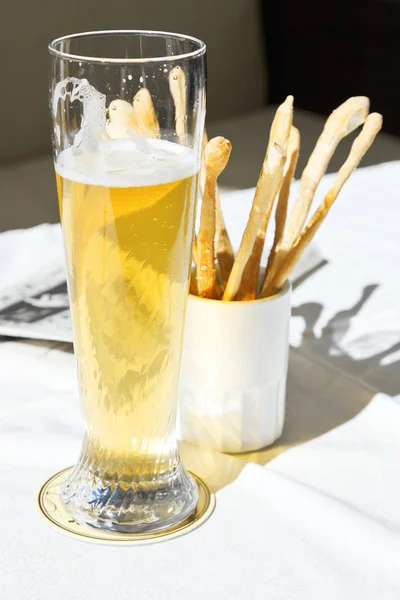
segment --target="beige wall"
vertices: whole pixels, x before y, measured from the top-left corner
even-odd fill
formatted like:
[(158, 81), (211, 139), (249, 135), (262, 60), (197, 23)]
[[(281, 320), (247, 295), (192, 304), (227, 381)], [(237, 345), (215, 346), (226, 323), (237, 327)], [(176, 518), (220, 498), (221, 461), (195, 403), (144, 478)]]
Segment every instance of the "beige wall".
[(100, 29), (125, 28), (143, 28), (167, 30), (191, 34), (204, 40), (208, 47), (208, 118), (226, 117), (260, 108), (265, 99), (265, 71), (262, 54), (261, 24), (258, 11), (258, 0), (29, 0), (10, 0), (0, 22), (0, 54), (2, 58), (1, 81), (0, 128), (3, 142), (0, 146), (0, 162), (7, 162), (27, 156), (47, 152), (50, 147), (50, 126), (48, 114), (48, 65), (47, 44), (53, 38), (72, 32)]

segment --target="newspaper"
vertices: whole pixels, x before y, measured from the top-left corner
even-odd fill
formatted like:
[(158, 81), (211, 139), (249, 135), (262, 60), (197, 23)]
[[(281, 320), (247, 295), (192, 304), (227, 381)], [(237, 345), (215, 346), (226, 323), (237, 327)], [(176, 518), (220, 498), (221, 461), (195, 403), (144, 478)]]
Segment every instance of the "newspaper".
[(64, 265), (59, 261), (52, 264), (42, 266), (39, 272), (30, 274), (20, 283), (12, 288), (0, 290), (0, 335), (65, 342), (72, 342), (72, 326), (71, 322)]

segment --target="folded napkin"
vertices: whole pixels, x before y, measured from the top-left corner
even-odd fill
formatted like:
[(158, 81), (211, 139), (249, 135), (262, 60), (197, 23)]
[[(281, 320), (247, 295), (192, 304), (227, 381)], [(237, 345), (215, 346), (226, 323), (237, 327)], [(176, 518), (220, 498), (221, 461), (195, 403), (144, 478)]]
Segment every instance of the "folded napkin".
[(0, 540), (0, 597), (4, 600), (70, 600), (137, 599), (150, 600), (189, 599), (320, 600), (397, 600), (400, 596), (400, 407), (395, 400), (378, 394), (361, 415), (345, 425), (276, 459), (267, 468), (249, 464), (234, 483), (217, 493), (217, 510), (204, 526), (187, 536), (165, 543), (142, 547), (110, 547), (84, 543), (55, 532), (41, 520), (35, 508), (35, 494), (41, 483), (50, 475), (76, 459), (82, 432), (73, 355), (18, 343), (2, 342), (0, 346), (0, 436), (3, 444), (0, 459), (0, 501), (3, 518)]

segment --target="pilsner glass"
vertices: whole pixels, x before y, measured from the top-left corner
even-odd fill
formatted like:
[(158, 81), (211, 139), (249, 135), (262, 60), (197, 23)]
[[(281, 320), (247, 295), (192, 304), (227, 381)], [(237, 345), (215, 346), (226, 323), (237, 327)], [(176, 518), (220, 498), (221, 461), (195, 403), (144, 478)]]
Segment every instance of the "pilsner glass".
[(53, 41), (48, 48), (52, 57), (51, 96), (54, 158), (61, 220), (66, 254), (68, 284), (78, 368), (80, 395), (86, 427), (80, 458), (61, 488), (62, 500), (73, 517), (80, 522), (119, 532), (147, 532), (170, 528), (187, 517), (194, 510), (198, 497), (198, 488), (179, 460), (175, 431), (178, 383), (191, 258), (196, 192), (205, 114), (205, 45), (200, 41), (184, 35), (146, 31), (106, 31), (71, 35)]

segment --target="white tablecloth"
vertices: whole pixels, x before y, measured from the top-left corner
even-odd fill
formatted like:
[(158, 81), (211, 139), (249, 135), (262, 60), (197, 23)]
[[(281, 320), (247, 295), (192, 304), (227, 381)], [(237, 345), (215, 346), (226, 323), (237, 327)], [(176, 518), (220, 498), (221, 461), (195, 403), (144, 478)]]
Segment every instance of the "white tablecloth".
[[(55, 532), (42, 522), (35, 510), (35, 493), (46, 477), (75, 460), (82, 431), (73, 356), (56, 350), (5, 341), (0, 344), (0, 422), (1, 450), (0, 459), (1, 557), (0, 598), (7, 600), (72, 600), (205, 598), (293, 600), (397, 600), (400, 596), (400, 406), (397, 399), (378, 394), (358, 417), (333, 431), (288, 452), (263, 467), (248, 465), (234, 483), (218, 492), (216, 513), (203, 527), (187, 536), (167, 543), (138, 548), (97, 546), (76, 541)], [(317, 361), (325, 361), (366, 386), (392, 394), (400, 392), (399, 356), (400, 346), (400, 282), (397, 275), (400, 255), (398, 227), (400, 220), (399, 162), (359, 170), (350, 181), (316, 239), (315, 251), (326, 263), (298, 285), (293, 296), (292, 343)], [(7, 276), (18, 279), (18, 270), (38, 265), (60, 250), (58, 235), (53, 227), (0, 237), (0, 282)], [(229, 227), (237, 241), (252, 193), (237, 192), (223, 198)], [(316, 380), (313, 394), (325, 396)]]

